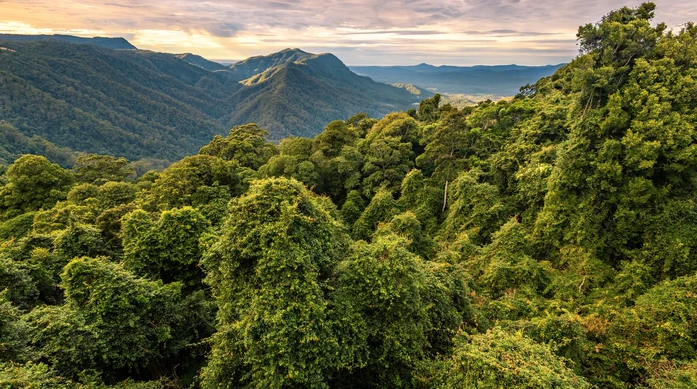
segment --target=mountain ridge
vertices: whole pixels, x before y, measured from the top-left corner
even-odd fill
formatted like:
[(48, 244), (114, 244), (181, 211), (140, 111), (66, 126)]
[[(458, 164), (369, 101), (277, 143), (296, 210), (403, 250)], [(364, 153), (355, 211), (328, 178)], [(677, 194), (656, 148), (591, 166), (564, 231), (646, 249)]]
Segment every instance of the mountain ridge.
[(80, 37), (71, 35), (57, 34), (42, 34), (38, 35), (12, 34), (0, 34), (0, 40), (4, 40), (20, 42), (53, 41), (59, 41), (76, 44), (90, 44), (111, 49), (129, 50), (138, 49), (123, 37)]
[(488, 95), (497, 98), (515, 95), (521, 86), (535, 82), (541, 78), (551, 75), (564, 64), (533, 66), (528, 66), (512, 64), (508, 65), (485, 65), (463, 66), (442, 65), (438, 66), (423, 63), (416, 65), (388, 66), (349, 66), (351, 70), (358, 74), (367, 76), (378, 82), (393, 84), (398, 83), (411, 83), (438, 93), (474, 95)]
[(192, 65), (198, 66), (207, 70), (212, 71), (216, 71), (223, 70), (227, 69), (227, 67), (214, 61), (208, 60), (201, 56), (195, 54), (189, 53), (184, 53), (180, 54), (176, 54), (177, 57)]
[[(431, 96), (427, 91), (418, 96), (403, 89), (376, 82), (367, 77), (356, 75), (334, 55), (329, 53), (313, 54), (297, 49), (287, 49), (265, 56), (252, 57), (248, 62), (241, 65), (244, 70), (253, 66), (260, 72), (240, 82), (246, 87), (233, 97), (233, 103), (239, 108), (225, 117), (224, 121), (231, 125), (244, 121), (256, 122), (263, 127), (272, 127), (285, 136), (312, 136), (315, 132), (308, 129), (321, 128), (327, 121), (322, 122), (324, 116), (306, 115), (315, 108), (327, 113), (324, 118), (347, 118), (361, 111), (379, 117), (394, 110), (407, 109), (424, 97)], [(261, 113), (267, 111), (275, 113), (262, 118)], [(300, 123), (309, 124), (305, 129)], [(232, 76), (238, 77), (239, 73)]]
[[(236, 125), (255, 122), (269, 131), (271, 141), (288, 136), (315, 136), (329, 121), (347, 118), (362, 111), (378, 118), (392, 111), (409, 109), (423, 97), (355, 74), (331, 53), (318, 55), (291, 49), (250, 59), (232, 69), (193, 54), (170, 54), (137, 49), (117, 50), (90, 44), (70, 44), (65, 41), (38, 38), (34, 41), (0, 40), (0, 46), (9, 49), (0, 51), (0, 79), (12, 81), (0, 83), (0, 119), (25, 136), (37, 136), (55, 145), (55, 149), (118, 155), (131, 159), (154, 158), (173, 160), (194, 152), (213, 137)], [(264, 82), (242, 82), (241, 75), (270, 70)], [(7, 148), (20, 153), (23, 146)]]
[(317, 54), (311, 54), (296, 48), (294, 49), (288, 48), (278, 52), (265, 55), (251, 57), (233, 64), (229, 67), (229, 71), (237, 78), (244, 80), (266, 71), (272, 68), (288, 64), (297, 60), (308, 58)]

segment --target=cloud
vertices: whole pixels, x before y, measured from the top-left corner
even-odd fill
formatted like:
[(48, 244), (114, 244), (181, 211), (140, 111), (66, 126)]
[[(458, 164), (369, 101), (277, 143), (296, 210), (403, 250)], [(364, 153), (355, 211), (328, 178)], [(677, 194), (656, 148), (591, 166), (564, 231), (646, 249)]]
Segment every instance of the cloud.
[(498, 36), (534, 36), (557, 35), (561, 33), (557, 32), (530, 31), (523, 31), (507, 29), (499, 29), (495, 30), (487, 30), (483, 31), (471, 30), (461, 31), (468, 35), (475, 35)]
[(242, 26), (236, 23), (215, 23), (204, 26), (204, 29), (213, 36), (227, 38), (235, 36), (236, 32), (242, 30), (243, 28)]
[[(578, 25), (596, 21), (610, 10), (625, 6), (637, 6), (635, 0), (285, 0), (148, 0), (112, 0), (105, 2), (94, 0), (0, 0), (0, 31), (23, 33), (71, 33), (82, 35), (124, 36), (140, 47), (152, 50), (183, 52), (192, 52), (212, 59), (239, 59), (290, 47), (299, 47), (312, 51), (335, 52), (349, 64), (386, 63), (410, 64), (424, 62), (440, 64), (505, 63), (538, 64), (569, 61), (577, 52), (575, 35)], [(665, 22), (672, 28), (690, 20), (697, 20), (697, 2), (682, 0), (656, 0), (658, 7), (656, 20)]]
[(434, 35), (443, 34), (443, 31), (429, 30), (362, 30), (360, 31), (353, 31), (343, 32), (344, 35), (362, 35), (381, 34), (404, 35)]

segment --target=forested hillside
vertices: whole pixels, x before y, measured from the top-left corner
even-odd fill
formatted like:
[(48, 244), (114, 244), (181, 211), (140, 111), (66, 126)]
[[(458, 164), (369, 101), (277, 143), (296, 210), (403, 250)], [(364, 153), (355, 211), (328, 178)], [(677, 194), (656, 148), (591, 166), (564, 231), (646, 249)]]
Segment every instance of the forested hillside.
[[(252, 60), (228, 68), (192, 54), (175, 55), (139, 50), (113, 50), (90, 44), (69, 44), (49, 37), (27, 42), (28, 37), (15, 35), (11, 41), (0, 38), (0, 131), (0, 135), (13, 141), (0, 149), (0, 160), (10, 161), (24, 153), (36, 153), (38, 148), (27, 146), (26, 138), (61, 153), (56, 159), (53, 153), (46, 153), (56, 162), (68, 167), (67, 161), (73, 161), (77, 152), (99, 153), (126, 157), (133, 160), (151, 158), (173, 161), (195, 152), (211, 138), (238, 124), (256, 122), (268, 128), (273, 141), (292, 135), (314, 136), (331, 120), (344, 118), (360, 111), (379, 117), (395, 110), (406, 109), (431, 94), (415, 95), (407, 90), (378, 83), (352, 73), (334, 56), (303, 53), (305, 61), (295, 63), (293, 55), (286, 59), (286, 51), (266, 57), (274, 67), (270, 69), (259, 67), (245, 71), (243, 76), (236, 70)], [(77, 43), (96, 41), (84, 39)], [(254, 81), (244, 81), (254, 75)], [(19, 133), (18, 138), (7, 133)]]
[(267, 132), (254, 124), (236, 126), (170, 167), (134, 178), (127, 160), (103, 155), (83, 155), (67, 170), (38, 155), (23, 155), (0, 172), (0, 388), (559, 388), (697, 388), (697, 87), (697, 27), (691, 23), (675, 33), (652, 21), (655, 5), (649, 3), (610, 12), (599, 22), (578, 28), (579, 57), (510, 100), (459, 109), (441, 103), (439, 94), (421, 102), (418, 109), (374, 119), (365, 114), (331, 122), (314, 138), (288, 137), (276, 145), (267, 141)]
[(225, 92), (239, 89), (238, 83), (223, 76), (189, 64), (173, 55), (143, 51), (106, 49), (92, 45), (70, 44), (55, 41), (25, 42), (2, 41), (1, 45), (9, 49), (0, 52), (0, 118), (27, 136), (38, 136), (58, 146), (76, 151), (118, 155), (133, 159), (148, 157), (176, 159), (193, 152), (213, 136), (224, 132), (222, 124), (214, 118), (226, 114)]
[[(356, 75), (337, 58), (331, 54), (309, 54), (296, 49), (283, 51), (268, 57), (257, 57), (232, 65), (231, 70), (253, 68), (256, 74), (242, 81), (245, 87), (232, 97), (231, 104), (237, 108), (222, 120), (229, 124), (253, 122), (265, 128), (273, 128), (275, 133), (272, 139), (276, 140), (280, 136), (315, 136), (318, 128), (322, 128), (328, 122), (327, 118), (346, 118), (362, 110), (375, 118), (400, 109), (407, 110), (423, 97), (431, 96), (431, 93), (395, 87), (373, 81), (369, 78)], [(245, 77), (250, 70), (243, 72)]]

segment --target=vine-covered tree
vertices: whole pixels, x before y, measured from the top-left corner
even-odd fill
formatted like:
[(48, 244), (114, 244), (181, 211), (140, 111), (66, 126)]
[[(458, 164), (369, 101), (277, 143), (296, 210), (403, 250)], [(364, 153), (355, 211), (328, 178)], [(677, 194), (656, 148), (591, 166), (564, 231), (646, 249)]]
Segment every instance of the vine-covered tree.
[(329, 319), (331, 308), (326, 294), (330, 291), (327, 279), (346, 248), (346, 237), (326, 202), (313, 195), (297, 181), (280, 178), (259, 181), (253, 184), (245, 195), (232, 201), (229, 217), (220, 236), (205, 256), (203, 263), (208, 273), (207, 278), (219, 307), (217, 332), (213, 339), (213, 351), (203, 375), (205, 387), (261, 387), (276, 388), (296, 386), (326, 387), (328, 374), (339, 367), (342, 358), (338, 338)]
[(58, 201), (64, 199), (69, 188), (75, 180), (73, 175), (56, 164), (52, 164), (48, 159), (42, 156), (26, 155), (16, 160), (13, 164), (9, 166), (5, 174), (7, 182), (0, 190), (0, 214), (6, 218), (10, 218), (29, 211), (39, 210), (43, 207), (51, 207)]

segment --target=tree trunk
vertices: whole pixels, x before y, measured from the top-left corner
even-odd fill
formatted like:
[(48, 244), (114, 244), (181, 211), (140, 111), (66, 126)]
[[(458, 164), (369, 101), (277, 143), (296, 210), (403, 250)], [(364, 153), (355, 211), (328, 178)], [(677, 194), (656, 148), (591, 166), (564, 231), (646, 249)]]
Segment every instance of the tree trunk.
[(442, 208), (441, 216), (443, 215), (446, 207), (447, 202), (448, 184), (448, 180), (446, 180), (444, 191), (443, 207)]

